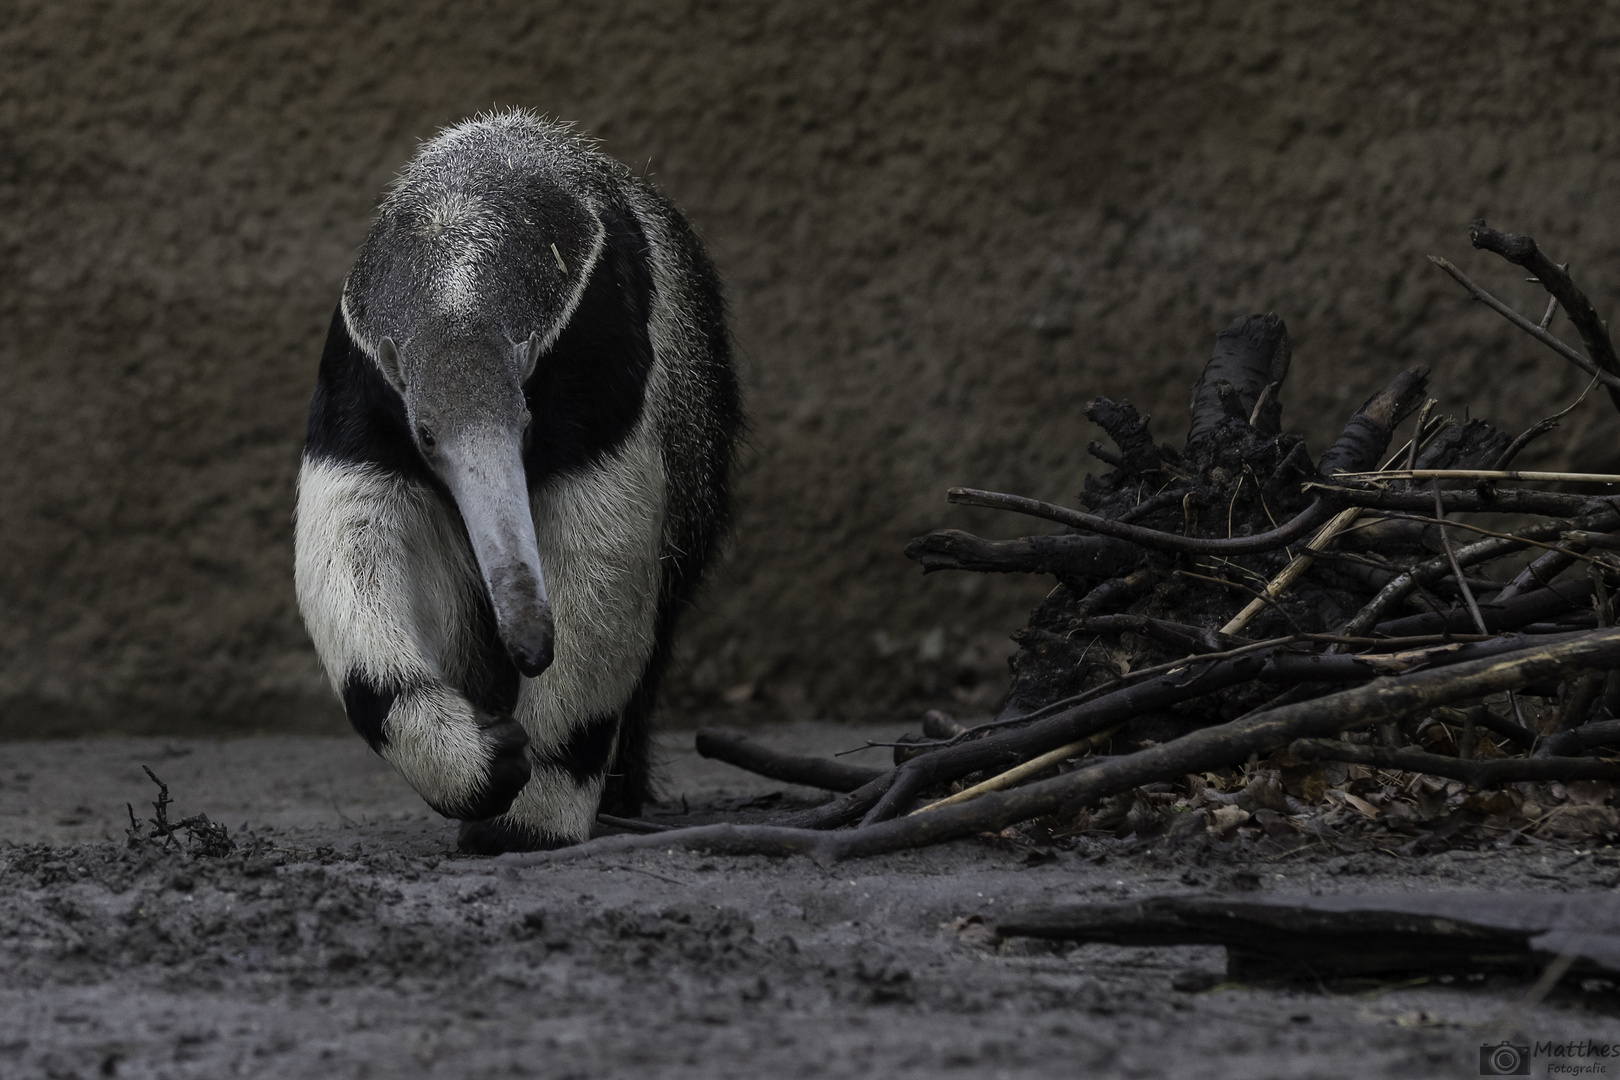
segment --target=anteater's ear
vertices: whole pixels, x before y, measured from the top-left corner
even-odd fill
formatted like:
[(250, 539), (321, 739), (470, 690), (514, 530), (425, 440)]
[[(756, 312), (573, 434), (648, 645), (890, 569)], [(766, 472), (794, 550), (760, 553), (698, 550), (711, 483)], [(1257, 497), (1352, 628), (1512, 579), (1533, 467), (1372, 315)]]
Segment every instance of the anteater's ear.
[(523, 365), (521, 380), (525, 384), (535, 371), (542, 349), (541, 345), (542, 341), (540, 333), (537, 329), (520, 348), (520, 355)]
[(405, 390), (405, 384), (401, 371), (400, 356), (396, 345), (391, 338), (385, 336), (379, 340), (377, 351), (377, 363), (388, 382), (402, 395)]

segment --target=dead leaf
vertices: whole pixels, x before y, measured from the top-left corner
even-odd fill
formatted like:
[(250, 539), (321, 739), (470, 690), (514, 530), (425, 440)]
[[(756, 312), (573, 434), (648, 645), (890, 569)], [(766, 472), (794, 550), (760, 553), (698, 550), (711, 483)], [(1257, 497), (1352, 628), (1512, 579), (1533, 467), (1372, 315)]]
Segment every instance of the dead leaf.
[(1240, 826), (1247, 822), (1251, 815), (1246, 811), (1236, 806), (1222, 806), (1211, 811), (1209, 816), (1210, 820), (1207, 829), (1211, 834), (1223, 838), (1229, 837)]
[(1177, 837), (1195, 834), (1206, 830), (1208, 821), (1208, 810), (1197, 808), (1189, 811), (1172, 813), (1168, 821), (1167, 834), (1173, 837)]
[(1334, 790), (1333, 795), (1363, 815), (1368, 818), (1377, 818), (1380, 813), (1379, 809), (1358, 796), (1340, 790)]
[(1088, 829), (1091, 823), (1092, 814), (1089, 809), (1082, 809), (1066, 824), (1059, 825), (1053, 829), (1051, 834), (1054, 839), (1061, 839), (1071, 837), (1084, 832)]
[(1565, 786), (1570, 802), (1578, 806), (1602, 806), (1614, 795), (1613, 786), (1609, 781), (1593, 780), (1568, 782)]
[(1299, 765), (1281, 768), (1281, 778), (1284, 789), (1288, 794), (1304, 802), (1314, 804), (1321, 801), (1327, 788), (1327, 775), (1322, 765)]
[(1261, 808), (1254, 811), (1253, 819), (1267, 836), (1287, 838), (1298, 835), (1298, 827), (1288, 816), (1268, 808)]
[(1124, 823), (1135, 802), (1134, 792), (1126, 792), (1105, 800), (1102, 805), (1093, 811), (1089, 826), (1092, 830), (1107, 831), (1114, 831)]
[(1262, 808), (1283, 813), (1288, 809), (1279, 771), (1263, 770), (1253, 774), (1244, 789), (1242, 800), (1243, 807), (1253, 812)]
[(1480, 813), (1487, 816), (1508, 815), (1518, 812), (1524, 804), (1522, 797), (1517, 792), (1504, 790), (1477, 792), (1468, 796), (1462, 803), (1464, 809)]
[(1455, 736), (1448, 725), (1435, 721), (1430, 721), (1419, 728), (1415, 740), (1428, 752), (1451, 756), (1457, 756), (1457, 748)]

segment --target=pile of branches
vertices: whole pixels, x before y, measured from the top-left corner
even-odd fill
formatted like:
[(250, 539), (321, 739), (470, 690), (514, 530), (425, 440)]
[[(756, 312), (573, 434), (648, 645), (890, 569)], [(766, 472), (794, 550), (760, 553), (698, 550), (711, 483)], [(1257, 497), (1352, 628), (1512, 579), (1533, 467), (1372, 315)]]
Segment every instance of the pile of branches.
[[(1435, 416), (1424, 367), (1403, 371), (1353, 415), (1323, 455), (1313, 460), (1301, 435), (1283, 432), (1280, 393), (1291, 359), (1285, 324), (1273, 315), (1244, 318), (1222, 333), (1192, 395), (1190, 432), (1181, 450), (1154, 443), (1147, 420), (1127, 403), (1098, 399), (1086, 411), (1113, 442), (1089, 448), (1110, 470), (1086, 480), (1083, 512), (1005, 493), (953, 488), (950, 501), (1057, 522), (1058, 532), (1002, 542), (947, 529), (911, 541), (905, 553), (926, 570), (1051, 574), (1059, 583), (1019, 634), (1012, 689), (1002, 714), (970, 726), (930, 713), (920, 734), (894, 744), (895, 767), (880, 770), (779, 754), (733, 733), (700, 732), (698, 751), (767, 776), (840, 793), (828, 803), (760, 823), (711, 825), (600, 839), (573, 851), (647, 847), (846, 858), (910, 848), (1035, 822), (1050, 835), (1098, 824), (1139, 828), (1166, 800), (1202, 815), (1199, 826), (1220, 834), (1252, 819), (1266, 827), (1310, 801), (1313, 774), (1385, 778), (1366, 798), (1344, 791), (1342, 801), (1374, 817), (1374, 799), (1469, 798), (1485, 790), (1527, 781), (1573, 785), (1620, 780), (1620, 762), (1599, 755), (1620, 743), (1620, 638), (1612, 599), (1620, 580), (1620, 500), (1577, 492), (1620, 477), (1510, 471), (1515, 456), (1558, 424), (1561, 413), (1512, 438), (1481, 421)], [(1472, 243), (1529, 270), (1551, 296), (1539, 322), (1520, 316), (1443, 260), (1434, 261), (1480, 300), (1593, 377), (1620, 409), (1620, 359), (1587, 296), (1530, 238), (1496, 232), (1480, 221), (1469, 227)], [(1560, 308), (1580, 335), (1584, 352), (1555, 337), (1548, 328)], [(607, 824), (650, 832), (650, 824), (608, 820)]]

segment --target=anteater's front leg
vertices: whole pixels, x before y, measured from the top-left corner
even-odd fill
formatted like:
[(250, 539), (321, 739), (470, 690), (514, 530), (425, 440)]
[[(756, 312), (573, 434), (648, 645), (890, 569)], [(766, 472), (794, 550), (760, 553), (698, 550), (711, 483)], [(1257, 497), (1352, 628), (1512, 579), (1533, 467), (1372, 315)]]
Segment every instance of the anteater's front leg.
[(479, 709), (463, 692), (475, 660), (481, 582), (467, 545), (447, 507), (430, 488), (374, 467), (305, 460), (300, 474), (296, 529), (296, 588), (300, 608), (322, 662), (356, 730), (441, 815), (467, 820), (485, 819), (505, 812), (530, 778), (527, 734), (512, 718)]

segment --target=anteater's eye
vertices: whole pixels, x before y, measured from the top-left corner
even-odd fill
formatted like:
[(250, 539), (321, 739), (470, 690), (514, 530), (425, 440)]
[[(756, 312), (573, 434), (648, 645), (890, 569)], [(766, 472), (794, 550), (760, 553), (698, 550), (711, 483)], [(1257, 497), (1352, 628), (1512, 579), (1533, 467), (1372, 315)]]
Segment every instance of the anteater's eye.
[(435, 438), (431, 430), (424, 425), (418, 427), (418, 434), (420, 443), (423, 448), (427, 450), (432, 450), (436, 444)]

